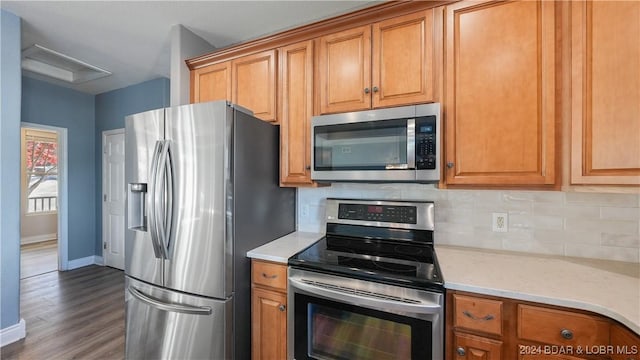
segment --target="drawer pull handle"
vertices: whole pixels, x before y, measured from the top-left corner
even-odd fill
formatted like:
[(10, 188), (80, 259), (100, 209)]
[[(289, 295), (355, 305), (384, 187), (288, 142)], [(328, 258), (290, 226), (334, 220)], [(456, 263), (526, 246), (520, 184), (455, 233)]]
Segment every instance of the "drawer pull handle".
[(469, 311), (466, 310), (462, 312), (464, 315), (473, 320), (480, 321), (486, 321), (493, 320), (495, 317), (493, 315), (489, 314), (483, 317), (477, 317), (469, 312)]
[(458, 347), (456, 350), (458, 355), (461, 356), (465, 356), (466, 353), (464, 348), (462, 347)]
[(566, 329), (562, 329), (561, 332), (561, 336), (565, 339), (569, 340), (573, 339), (573, 332), (570, 330)]
[(267, 275), (267, 274), (263, 272), (262, 275), (264, 278), (269, 279), (273, 279), (277, 278), (278, 275), (277, 274), (271, 275)]

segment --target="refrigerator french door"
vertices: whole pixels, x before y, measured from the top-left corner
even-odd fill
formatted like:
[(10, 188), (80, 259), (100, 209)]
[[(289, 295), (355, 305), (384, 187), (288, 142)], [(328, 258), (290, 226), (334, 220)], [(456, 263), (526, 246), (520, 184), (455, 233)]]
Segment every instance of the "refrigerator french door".
[(126, 303), (126, 358), (247, 358), (250, 353), (250, 271), (246, 251), (293, 231), (295, 227), (295, 191), (278, 187), (278, 129), (223, 101), (161, 109), (126, 117), (125, 143), (127, 154), (125, 173), (128, 185), (127, 219), (129, 226), (125, 245)]

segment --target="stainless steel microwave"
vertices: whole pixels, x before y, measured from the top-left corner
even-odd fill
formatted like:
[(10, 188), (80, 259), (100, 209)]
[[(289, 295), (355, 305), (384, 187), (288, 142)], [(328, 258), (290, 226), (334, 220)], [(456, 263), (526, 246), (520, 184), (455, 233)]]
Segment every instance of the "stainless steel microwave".
[(427, 104), (336, 114), (316, 116), (312, 118), (312, 143), (311, 176), (313, 180), (324, 182), (354, 181), (363, 182), (438, 182), (440, 178), (441, 151), (440, 146), (441, 131), (440, 118), (440, 103)]

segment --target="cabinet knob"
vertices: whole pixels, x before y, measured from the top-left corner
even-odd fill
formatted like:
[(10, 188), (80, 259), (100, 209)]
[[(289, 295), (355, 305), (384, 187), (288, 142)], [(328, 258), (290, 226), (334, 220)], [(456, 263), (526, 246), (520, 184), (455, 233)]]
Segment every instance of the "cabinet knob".
[(448, 166), (446, 167), (450, 169), (454, 167), (454, 163), (453, 162), (449, 162), (445, 165)]
[(570, 330), (566, 329), (562, 329), (560, 335), (565, 339), (569, 340), (573, 339), (573, 332)]
[(375, 85), (372, 89), (374, 93), (377, 93), (379, 90), (380, 89), (376, 86)]
[(458, 347), (456, 350), (457, 354), (460, 356), (465, 356), (466, 354), (466, 353), (463, 347)]
[(310, 170), (312, 168), (308, 165), (304, 168), (306, 168), (306, 170)]
[(365, 88), (364, 91), (365, 94), (369, 94), (370, 93), (370, 89), (369, 88)]
[(278, 309), (282, 312), (284, 312), (286, 310), (286, 306), (282, 304), (280, 305), (279, 305)]

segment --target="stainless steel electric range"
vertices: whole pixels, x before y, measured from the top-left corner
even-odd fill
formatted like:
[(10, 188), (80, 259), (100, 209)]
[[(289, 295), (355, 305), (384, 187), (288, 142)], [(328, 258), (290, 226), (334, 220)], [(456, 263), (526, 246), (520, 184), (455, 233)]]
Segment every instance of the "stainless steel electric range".
[(377, 201), (372, 200), (326, 199), (326, 236), (289, 259), (288, 320), (288, 358), (293, 359), (412, 359), (439, 360), (443, 358), (444, 296), (443, 280), (433, 246), (434, 220), (434, 202)]

